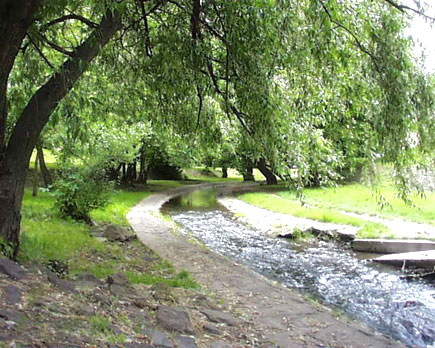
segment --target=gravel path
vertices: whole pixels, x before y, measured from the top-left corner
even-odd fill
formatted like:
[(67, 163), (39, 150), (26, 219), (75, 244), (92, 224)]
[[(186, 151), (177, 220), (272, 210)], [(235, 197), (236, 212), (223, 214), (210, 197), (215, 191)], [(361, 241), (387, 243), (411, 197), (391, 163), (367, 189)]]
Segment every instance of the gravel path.
[[(207, 188), (211, 186), (205, 184), (179, 188), (151, 196), (139, 203), (128, 215), (129, 222), (142, 242), (172, 262), (179, 269), (186, 269), (209, 291), (221, 298), (231, 311), (244, 320), (243, 329), (250, 335), (259, 339), (266, 338), (283, 348), (312, 347), (353, 347), (402, 347), (404, 346), (355, 322), (344, 316), (336, 317), (331, 309), (307, 301), (300, 293), (290, 290), (279, 284), (270, 281), (247, 268), (211, 251), (199, 243), (191, 241), (176, 232), (174, 225), (162, 219), (158, 211), (163, 203), (176, 196), (200, 188)], [(243, 346), (252, 347), (256, 345)]]

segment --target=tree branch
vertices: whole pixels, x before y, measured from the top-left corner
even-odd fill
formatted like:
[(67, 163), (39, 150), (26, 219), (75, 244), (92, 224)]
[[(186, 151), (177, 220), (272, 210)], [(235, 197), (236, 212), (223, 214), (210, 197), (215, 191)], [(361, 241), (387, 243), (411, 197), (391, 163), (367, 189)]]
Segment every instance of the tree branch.
[(410, 11), (415, 13), (418, 15), (428, 19), (433, 22), (435, 22), (435, 17), (432, 17), (414, 8), (401, 4), (399, 4), (395, 2), (392, 0), (383, 0), (401, 12), (404, 13), (407, 11)]
[(342, 29), (346, 32), (354, 39), (355, 43), (360, 50), (369, 56), (372, 60), (374, 64), (377, 71), (381, 73), (381, 71), (378, 65), (377, 60), (373, 53), (372, 53), (367, 49), (364, 46), (360, 41), (356, 34), (354, 33), (348, 28), (342, 24), (333, 19), (333, 18), (329, 10), (323, 2), (324, 1), (320, 0), (319, 1), (321, 5), (328, 17), (331, 23), (335, 24), (337, 27)]
[(98, 24), (82, 16), (75, 14), (71, 13), (71, 14), (66, 15), (53, 20), (45, 24), (41, 27), (41, 31), (44, 31), (55, 24), (70, 20), (78, 20), (83, 23), (94, 29), (98, 28)]
[(27, 37), (28, 36), (30, 42), (35, 48), (37, 52), (51, 69), (55, 70), (55, 68), (50, 62), (46, 56), (44, 55), (42, 51), (36, 43), (31, 37), (28, 33)]
[(108, 10), (98, 26), (81, 45), (75, 48), (71, 55), (43, 86), (39, 88), (31, 98), (19, 117), (11, 134), (6, 151), (6, 155), (14, 169), (19, 170), (26, 170), (33, 149), (43, 128), (48, 121), (51, 114), (60, 102), (72, 88), (74, 84), (83, 73), (90, 62), (97, 56), (101, 49), (114, 35), (121, 28), (121, 22), (119, 14)]

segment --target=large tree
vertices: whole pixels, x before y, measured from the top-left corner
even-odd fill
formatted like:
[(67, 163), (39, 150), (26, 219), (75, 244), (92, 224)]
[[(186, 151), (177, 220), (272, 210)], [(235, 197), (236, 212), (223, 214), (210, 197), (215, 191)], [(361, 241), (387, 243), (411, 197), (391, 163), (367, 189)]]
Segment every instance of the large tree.
[[(123, 95), (115, 107), (121, 109), (134, 96), (141, 114), (162, 126), (170, 123), (180, 132), (191, 132), (206, 125), (204, 135), (223, 125), (225, 116), (230, 127), (235, 120), (242, 126), (257, 160), (264, 157), (284, 174), (297, 162), (302, 162), (303, 172), (325, 169), (338, 161), (344, 150), (333, 147), (338, 143), (349, 140), (351, 136), (334, 136), (336, 130), (357, 125), (356, 136), (365, 136), (357, 145), (363, 153), (385, 154), (388, 159), (403, 164), (410, 132), (421, 132), (421, 143), (432, 117), (433, 99), (426, 86), (426, 81), (416, 74), (409, 58), (409, 47), (401, 32), (405, 22), (402, 12), (407, 9), (391, 0), (365, 1), (310, 0), (298, 1), (266, 0), (235, 1), (219, 0), (49, 0), (2, 0), (0, 7), (0, 238), (12, 247), (12, 258), (18, 254), (21, 204), (29, 159), (41, 133), (53, 113), (69, 109), (62, 102), (83, 74), (85, 85), (104, 70)], [(107, 105), (116, 101), (109, 95), (98, 103)], [(83, 102), (93, 95), (81, 95), (78, 88), (75, 96)], [(90, 62), (96, 58), (99, 64), (86, 72)]]

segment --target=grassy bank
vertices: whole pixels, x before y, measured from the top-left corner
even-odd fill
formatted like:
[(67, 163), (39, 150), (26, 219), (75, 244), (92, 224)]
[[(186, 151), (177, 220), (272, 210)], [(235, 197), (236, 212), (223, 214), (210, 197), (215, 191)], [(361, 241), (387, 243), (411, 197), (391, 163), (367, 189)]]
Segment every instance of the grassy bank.
[[(54, 198), (48, 192), (40, 192), (37, 197), (32, 197), (30, 191), (26, 189), (22, 212), (23, 216), (22, 223), (21, 248), (19, 257), (21, 262), (46, 264), (51, 260), (57, 260), (67, 265), (71, 276), (84, 272), (88, 272), (99, 278), (104, 278), (111, 274), (124, 271), (131, 282), (147, 284), (162, 283), (175, 287), (198, 288), (198, 284), (184, 271), (178, 273), (170, 263), (164, 260), (138, 241), (134, 241), (127, 243), (112, 243), (100, 240), (92, 236), (92, 227), (83, 223), (61, 218), (54, 206)], [(104, 207), (91, 212), (92, 220), (100, 224), (110, 224), (127, 227), (128, 223), (126, 217), (127, 212), (142, 199), (154, 192), (170, 187), (181, 186), (179, 182), (154, 182), (148, 186), (148, 190), (139, 192), (119, 190), (113, 193), (108, 204)]]
[[(322, 208), (348, 211), (363, 214), (380, 215), (387, 218), (398, 217), (407, 220), (435, 225), (435, 192), (427, 192), (426, 197), (422, 199), (420, 196), (411, 196), (414, 206), (406, 205), (402, 199), (396, 197), (396, 193), (391, 186), (383, 186), (381, 189), (383, 199), (379, 200), (370, 188), (361, 184), (353, 184), (331, 188), (320, 188), (306, 189), (304, 192), (306, 202), (310, 205)], [(278, 194), (283, 198), (291, 200), (295, 200), (296, 196), (294, 192), (286, 191), (282, 191)]]
[(238, 198), (250, 204), (279, 213), (286, 214), (298, 217), (310, 219), (323, 222), (349, 225), (359, 227), (358, 237), (363, 238), (390, 238), (392, 237), (391, 233), (387, 227), (381, 224), (367, 221), (359, 218), (349, 216), (331, 209), (326, 208), (310, 207), (302, 206), (301, 203), (292, 201), (275, 194), (267, 193), (248, 193), (237, 196)]

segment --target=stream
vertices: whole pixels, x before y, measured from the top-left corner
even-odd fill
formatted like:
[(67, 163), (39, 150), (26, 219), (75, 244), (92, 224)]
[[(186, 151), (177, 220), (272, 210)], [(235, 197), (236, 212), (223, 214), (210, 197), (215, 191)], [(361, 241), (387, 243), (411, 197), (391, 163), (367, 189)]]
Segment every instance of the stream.
[(217, 190), (201, 190), (175, 198), (163, 206), (162, 212), (169, 215), (180, 225), (182, 233), (193, 236), (210, 248), (237, 261), (246, 265), (265, 276), (278, 281), (290, 288), (297, 289), (330, 307), (344, 312), (354, 319), (365, 322), (368, 326), (393, 337), (410, 347), (431, 347), (435, 342), (435, 284), (421, 280), (402, 280), (400, 270), (372, 263), (366, 259), (366, 255), (356, 253), (350, 250), (344, 249), (335, 243), (315, 240), (294, 241), (268, 237), (239, 222), (216, 201)]

